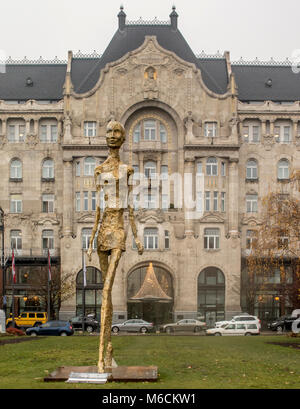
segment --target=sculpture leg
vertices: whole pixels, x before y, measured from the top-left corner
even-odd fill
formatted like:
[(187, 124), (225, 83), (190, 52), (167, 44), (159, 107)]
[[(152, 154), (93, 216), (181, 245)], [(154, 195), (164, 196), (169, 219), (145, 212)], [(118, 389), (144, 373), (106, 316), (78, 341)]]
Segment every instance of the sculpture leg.
[[(100, 336), (99, 353), (98, 372), (101, 373), (105, 372), (105, 363), (111, 367), (112, 355), (111, 332), (112, 316), (113, 312), (112, 305), (112, 300), (111, 293), (116, 271), (120, 258), (122, 254), (122, 250), (114, 249), (111, 253), (104, 281), (104, 285), (102, 295), (101, 320)], [(107, 349), (107, 358), (105, 362), (105, 353)], [(105, 263), (105, 258), (103, 254), (103, 258), (102, 262)], [(100, 259), (100, 253), (99, 256)]]

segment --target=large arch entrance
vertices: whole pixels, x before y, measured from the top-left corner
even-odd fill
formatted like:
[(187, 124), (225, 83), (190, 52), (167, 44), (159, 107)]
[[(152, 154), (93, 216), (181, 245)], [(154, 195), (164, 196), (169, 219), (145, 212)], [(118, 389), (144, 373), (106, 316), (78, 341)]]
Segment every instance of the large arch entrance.
[(136, 318), (143, 319), (147, 321), (152, 322), (156, 325), (172, 321), (173, 319), (173, 307), (174, 303), (173, 292), (173, 280), (171, 275), (167, 270), (160, 266), (151, 263), (148, 265), (136, 268), (128, 275), (127, 282), (127, 310), (129, 319)]
[(84, 288), (83, 281), (83, 270), (81, 269), (78, 273), (76, 279), (76, 316), (83, 314), (83, 310), (85, 309), (85, 315), (91, 314), (95, 314), (95, 317), (100, 321), (101, 306), (102, 292), (103, 286), (102, 275), (101, 271), (94, 267), (88, 266), (86, 269), (86, 285)]
[(225, 319), (225, 277), (222, 271), (215, 267), (208, 267), (201, 271), (198, 277), (198, 317), (205, 321), (209, 327), (213, 327), (216, 321), (220, 321)]

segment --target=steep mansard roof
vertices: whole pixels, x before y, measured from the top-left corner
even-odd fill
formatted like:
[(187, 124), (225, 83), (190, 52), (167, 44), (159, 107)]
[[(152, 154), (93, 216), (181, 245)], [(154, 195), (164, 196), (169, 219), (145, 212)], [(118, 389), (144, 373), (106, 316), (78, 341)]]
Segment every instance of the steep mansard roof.
[(240, 101), (264, 101), (268, 100), (275, 101), (300, 101), (300, 75), (293, 72), (292, 67), (288, 65), (284, 66), (276, 65), (232, 65), (232, 71), (234, 72), (236, 81), (238, 86), (238, 93)]
[(100, 70), (108, 63), (118, 60), (128, 52), (139, 48), (143, 43), (146, 36), (156, 36), (158, 43), (165, 49), (173, 52), (183, 60), (193, 63), (202, 70), (203, 79), (209, 89), (217, 93), (222, 93), (226, 92), (227, 86), (227, 76), (225, 59), (216, 60), (210, 59), (197, 59), (193, 52), (179, 30), (173, 30), (171, 26), (165, 24), (163, 25), (127, 25), (123, 31), (118, 30), (113, 37), (107, 48), (102, 56), (99, 60), (73, 59), (72, 68), (72, 79), (74, 86), (74, 90), (79, 93), (84, 93), (91, 89), (96, 83), (99, 77)]
[[(136, 49), (142, 45), (146, 36), (156, 36), (158, 43), (164, 48), (175, 53), (184, 60), (195, 64), (201, 71), (204, 82), (208, 88), (216, 93), (221, 94), (227, 92), (228, 78), (225, 58), (210, 58), (203, 56), (197, 58), (179, 30), (168, 24), (125, 24), (123, 31), (118, 29), (101, 57), (87, 58), (72, 58), (71, 76), (75, 92), (82, 93), (89, 91), (96, 83), (99, 78), (100, 71), (108, 63), (118, 60), (127, 53)], [(62, 63), (36, 64), (13, 64), (6, 64), (6, 73), (0, 73), (0, 99), (9, 100), (26, 100), (30, 99), (45, 100), (60, 100), (63, 96), (63, 87), (67, 65)], [(238, 93), (240, 101), (261, 101), (265, 100), (282, 101), (291, 101), (300, 100), (300, 75), (293, 73), (291, 66), (248, 64), (239, 63), (232, 65), (232, 70), (235, 75), (238, 88)], [(28, 78), (32, 79), (33, 84), (25, 85)]]

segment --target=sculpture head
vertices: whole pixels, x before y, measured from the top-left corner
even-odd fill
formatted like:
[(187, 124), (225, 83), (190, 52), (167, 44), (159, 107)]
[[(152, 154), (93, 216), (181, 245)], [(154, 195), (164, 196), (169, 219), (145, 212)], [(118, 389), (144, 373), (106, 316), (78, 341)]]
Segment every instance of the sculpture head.
[(110, 121), (107, 126), (106, 134), (106, 138), (107, 146), (110, 148), (120, 148), (124, 142), (125, 140), (125, 129), (122, 124), (116, 121)]

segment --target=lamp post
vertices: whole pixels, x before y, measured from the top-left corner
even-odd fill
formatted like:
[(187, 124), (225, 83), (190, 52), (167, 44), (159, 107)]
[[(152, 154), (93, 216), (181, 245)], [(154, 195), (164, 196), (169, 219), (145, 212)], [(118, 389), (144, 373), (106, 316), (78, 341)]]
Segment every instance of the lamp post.
[(4, 239), (4, 212), (1, 206), (0, 209), (0, 229), (2, 232), (2, 254), (1, 258), (2, 278), (2, 298), (4, 312), (6, 309), (6, 305), (5, 286), (5, 277), (5, 258)]

